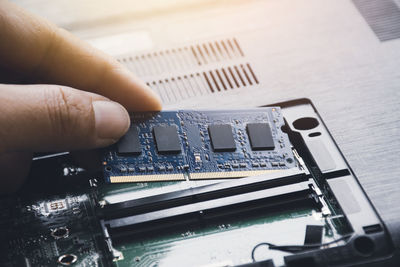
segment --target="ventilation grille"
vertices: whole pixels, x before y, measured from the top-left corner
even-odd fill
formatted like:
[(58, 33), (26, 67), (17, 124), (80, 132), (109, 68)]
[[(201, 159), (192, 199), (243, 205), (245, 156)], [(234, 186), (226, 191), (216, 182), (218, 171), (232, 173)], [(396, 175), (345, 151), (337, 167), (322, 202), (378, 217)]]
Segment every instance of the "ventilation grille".
[(199, 66), (206, 65), (212, 63), (222, 62), (243, 57), (244, 57), (244, 54), (236, 39), (221, 40), (186, 46), (177, 48), (167, 49), (160, 51), (133, 56), (120, 58), (117, 60), (126, 65), (131, 70), (140, 76), (159, 75), (157, 74), (169, 73), (172, 71), (180, 71)]
[(395, 39), (400, 38), (400, 8), (391, 0), (352, 0), (357, 7), (362, 15), (381, 42)]
[(164, 103), (172, 103), (177, 101), (207, 94), (230, 90), (243, 87), (248, 87), (259, 83), (259, 82), (252, 69), (249, 63), (236, 65), (211, 70), (193, 73), (186, 75), (179, 76), (151, 81), (146, 84), (158, 93)]
[(247, 59), (242, 48), (236, 38), (229, 38), (231, 39), (216, 40), (183, 46), (178, 48), (165, 49), (160, 51), (156, 51), (138, 55), (127, 56), (117, 59), (138, 76), (145, 80), (147, 84), (160, 95), (164, 103), (173, 103), (181, 100), (208, 94), (216, 93), (235, 89), (245, 87), (245, 88), (259, 84), (256, 74)]

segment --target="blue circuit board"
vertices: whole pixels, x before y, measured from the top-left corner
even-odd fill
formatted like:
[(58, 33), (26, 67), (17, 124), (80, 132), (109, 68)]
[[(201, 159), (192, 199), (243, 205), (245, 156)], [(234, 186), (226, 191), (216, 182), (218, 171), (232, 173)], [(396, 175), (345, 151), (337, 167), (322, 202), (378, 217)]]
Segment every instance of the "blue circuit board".
[[(120, 142), (106, 149), (103, 163), (106, 182), (116, 183), (123, 182), (147, 182), (234, 178), (256, 175), (271, 171), (292, 168), (296, 166), (288, 137), (280, 128), (285, 124), (279, 107), (264, 108), (236, 110), (206, 110), (202, 111), (186, 110), (139, 113), (131, 114), (131, 135), (127, 134)], [(249, 125), (261, 126), (256, 129), (252, 141)], [(262, 147), (264, 135), (271, 140), (267, 148)], [(215, 127), (213, 136), (209, 127)], [(171, 130), (176, 132), (176, 136), (170, 134)], [(261, 147), (257, 147), (256, 142), (261, 143)], [(125, 147), (121, 149), (122, 142)], [(125, 140), (131, 138), (136, 140)]]

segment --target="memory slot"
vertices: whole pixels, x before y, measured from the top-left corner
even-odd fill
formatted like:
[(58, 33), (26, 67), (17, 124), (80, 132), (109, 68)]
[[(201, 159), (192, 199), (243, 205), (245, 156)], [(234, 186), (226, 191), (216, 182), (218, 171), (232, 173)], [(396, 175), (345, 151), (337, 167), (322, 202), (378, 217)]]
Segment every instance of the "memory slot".
[(275, 209), (285, 205), (292, 206), (308, 204), (319, 208), (319, 203), (314, 191), (310, 187), (308, 181), (299, 183), (291, 184), (277, 188), (271, 188), (209, 200), (155, 211), (151, 212), (124, 217), (106, 220), (101, 223), (106, 226), (113, 239), (136, 235), (142, 235), (156, 231), (166, 230), (172, 228), (181, 227), (185, 225), (205, 225), (210, 222), (221, 218), (243, 216), (244, 214), (262, 212), (271, 208)]
[(304, 172), (297, 169), (292, 169), (281, 172), (267, 173), (262, 175), (221, 182), (213, 184), (187, 188), (175, 191), (146, 197), (129, 199), (113, 204), (108, 204), (98, 208), (98, 213), (103, 218), (113, 218), (148, 212), (163, 209), (204, 201), (240, 194), (276, 187), (303, 182), (308, 180), (309, 176)]

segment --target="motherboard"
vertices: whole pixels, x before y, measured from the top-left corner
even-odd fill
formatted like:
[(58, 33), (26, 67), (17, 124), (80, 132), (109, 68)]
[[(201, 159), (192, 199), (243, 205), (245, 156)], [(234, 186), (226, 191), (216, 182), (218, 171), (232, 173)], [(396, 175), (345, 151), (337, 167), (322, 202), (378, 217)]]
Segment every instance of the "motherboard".
[[(285, 128), (286, 123), (279, 107), (236, 110), (208, 110), (202, 111), (186, 110), (140, 113), (131, 114), (131, 125), (126, 135), (115, 145), (96, 151), (98, 167), (92, 169), (85, 167), (69, 152), (35, 157), (28, 181), (18, 193), (0, 198), (0, 266), (153, 266), (200, 266), (204, 267), (247, 266), (257, 262), (265, 262), (265, 266), (284, 266), (286, 256), (334, 244), (344, 244), (352, 230), (340, 206), (322, 181), (320, 172), (313, 161), (299, 155), (296, 146)], [(269, 248), (259, 247), (267, 243)]]

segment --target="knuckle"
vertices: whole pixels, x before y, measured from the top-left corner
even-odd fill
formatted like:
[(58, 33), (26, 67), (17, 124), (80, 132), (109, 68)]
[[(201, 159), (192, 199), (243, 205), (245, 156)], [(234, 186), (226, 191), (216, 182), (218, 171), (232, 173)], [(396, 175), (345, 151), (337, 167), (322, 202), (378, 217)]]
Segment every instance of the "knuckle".
[(47, 88), (44, 90), (45, 94), (45, 106), (47, 110), (48, 117), (50, 125), (53, 131), (58, 134), (65, 136), (69, 136), (74, 135), (78, 126), (80, 130), (88, 129), (88, 127), (85, 127), (84, 121), (89, 122), (87, 114), (90, 114), (91, 110), (91, 106), (90, 103), (85, 103), (84, 97), (78, 97), (73, 94), (66, 88), (60, 86), (55, 88)]

